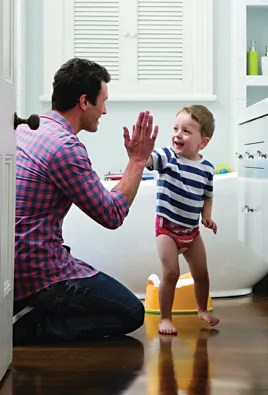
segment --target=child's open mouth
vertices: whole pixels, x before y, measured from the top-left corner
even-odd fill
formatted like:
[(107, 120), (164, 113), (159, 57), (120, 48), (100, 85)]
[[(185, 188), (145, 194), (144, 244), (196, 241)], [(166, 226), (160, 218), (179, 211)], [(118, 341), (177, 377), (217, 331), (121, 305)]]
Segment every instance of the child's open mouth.
[(174, 145), (177, 147), (175, 148), (181, 149), (184, 145), (184, 143), (176, 141), (175, 140)]

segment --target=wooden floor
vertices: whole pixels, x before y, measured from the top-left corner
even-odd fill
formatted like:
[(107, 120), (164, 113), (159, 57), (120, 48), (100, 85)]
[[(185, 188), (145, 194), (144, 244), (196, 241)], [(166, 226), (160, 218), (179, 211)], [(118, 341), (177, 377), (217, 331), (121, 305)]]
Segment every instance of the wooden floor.
[(92, 343), (65, 346), (35, 347), (14, 347), (14, 358), (12, 366), (0, 388), (0, 395), (87, 395), (91, 394), (98, 395), (128, 394), (137, 395), (173, 395), (177, 394), (198, 395), (268, 395), (268, 298), (248, 296), (235, 298), (213, 299), (214, 312), (222, 319), (218, 330), (210, 330), (194, 316), (175, 316), (174, 321), (178, 331), (178, 337), (159, 337), (157, 330), (158, 316), (147, 315), (144, 327), (125, 338), (105, 340)]

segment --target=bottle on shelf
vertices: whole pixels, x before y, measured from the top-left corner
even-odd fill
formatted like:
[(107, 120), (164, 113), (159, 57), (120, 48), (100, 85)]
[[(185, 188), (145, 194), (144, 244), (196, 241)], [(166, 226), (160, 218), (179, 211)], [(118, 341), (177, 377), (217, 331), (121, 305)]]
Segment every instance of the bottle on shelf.
[(256, 50), (256, 45), (254, 40), (252, 40), (250, 44), (250, 47), (248, 52), (247, 53), (247, 75), (258, 75), (258, 71), (259, 59), (258, 53)]
[(261, 74), (264, 75), (268, 75), (268, 46), (266, 46), (265, 54), (262, 56), (261, 57)]

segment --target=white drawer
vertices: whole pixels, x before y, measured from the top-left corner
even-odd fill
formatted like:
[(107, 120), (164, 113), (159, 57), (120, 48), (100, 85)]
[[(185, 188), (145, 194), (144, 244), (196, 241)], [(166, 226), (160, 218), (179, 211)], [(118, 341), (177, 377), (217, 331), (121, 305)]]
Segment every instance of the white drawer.
[(268, 178), (268, 115), (263, 117), (249, 121), (239, 125), (238, 136), (238, 150), (237, 155), (239, 176), (251, 178)]

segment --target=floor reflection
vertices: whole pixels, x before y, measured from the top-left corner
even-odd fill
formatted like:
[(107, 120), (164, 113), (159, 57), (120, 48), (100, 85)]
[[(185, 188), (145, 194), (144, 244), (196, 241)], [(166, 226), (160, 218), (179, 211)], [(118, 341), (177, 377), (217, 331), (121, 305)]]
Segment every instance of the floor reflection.
[[(68, 353), (68, 348), (58, 347), (51, 351), (51, 347), (38, 350), (40, 354), (39, 362), (34, 366), (30, 359), (27, 367), (27, 356), (21, 364), (17, 359), (12, 371), (13, 381), (13, 395), (44, 395), (103, 394), (115, 395), (120, 394), (130, 386), (140, 373), (144, 363), (144, 349), (143, 345), (139, 340), (126, 336), (117, 339), (109, 339), (89, 344), (85, 344), (71, 347), (71, 352)], [(50, 362), (51, 355), (54, 355), (54, 360)], [(41, 354), (44, 353), (43, 359)]]
[(145, 322), (146, 328), (146, 335), (149, 341), (149, 349), (147, 355), (146, 364), (148, 383), (148, 394), (153, 395), (176, 395), (179, 393), (184, 393), (188, 395), (211, 395), (210, 385), (213, 372), (213, 364), (210, 362), (208, 352), (208, 339), (218, 334), (217, 330), (208, 328), (206, 324), (201, 322), (197, 316), (190, 316), (184, 315), (173, 316), (173, 322), (178, 332), (178, 336), (158, 335), (158, 328), (159, 316), (146, 314)]
[(146, 314), (144, 326), (129, 336), (69, 345), (64, 344), (58, 345), (14, 347), (12, 369), (0, 384), (0, 395), (144, 395), (242, 395), (261, 395), (268, 394), (268, 299), (249, 297), (215, 299), (213, 303), (217, 313), (221, 318), (220, 332), (209, 330), (206, 324), (198, 319), (197, 315), (174, 315), (173, 320), (178, 332), (177, 337), (159, 336), (158, 331), (159, 315)]
[(0, 383), (0, 394), (3, 395), (12, 395), (12, 371), (9, 369), (6, 373), (6, 374), (3, 379)]

